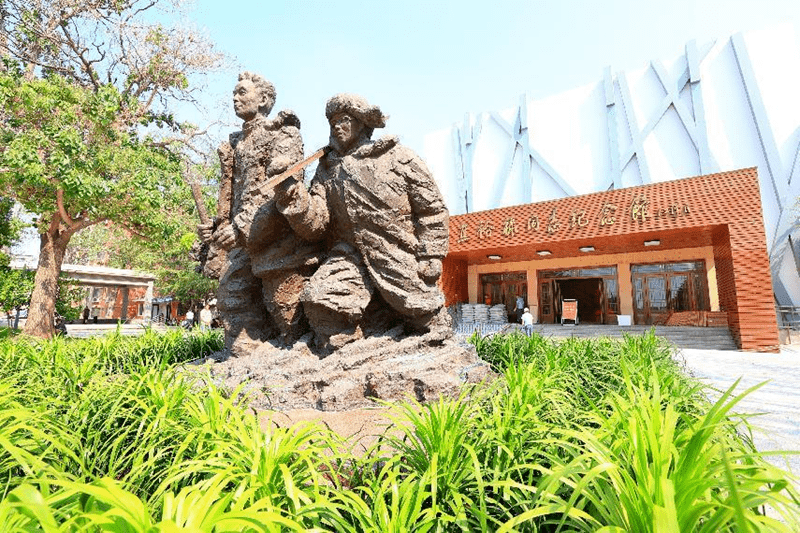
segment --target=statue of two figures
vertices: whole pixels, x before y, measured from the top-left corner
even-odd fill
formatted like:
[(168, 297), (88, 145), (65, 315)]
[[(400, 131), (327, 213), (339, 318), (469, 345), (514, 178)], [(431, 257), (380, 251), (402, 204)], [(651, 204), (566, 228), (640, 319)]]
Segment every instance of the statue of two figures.
[(245, 123), (219, 148), (222, 176), (217, 219), (213, 223), (199, 226), (200, 237), (210, 245), (206, 273), (221, 276), (217, 302), (224, 323), (226, 348), (233, 356), (248, 353), (270, 339), (288, 348), (303, 337), (323, 355), (354, 341), (401, 328), (406, 335), (421, 335), (434, 344), (451, 337), (450, 318), (444, 307), (444, 296), (437, 285), (448, 246), (448, 213), (435, 181), (420, 158), (391, 135), (372, 141), (373, 129), (385, 127), (387, 118), (380, 109), (355, 94), (339, 94), (328, 100), (325, 111), (330, 125), (330, 140), (308, 188), (303, 181), (303, 171), (271, 188), (264, 183), (302, 160), (304, 152), (299, 119), (289, 110), (268, 118), (277, 97), (273, 85), (258, 75), (243, 72), (233, 93), (234, 111)]

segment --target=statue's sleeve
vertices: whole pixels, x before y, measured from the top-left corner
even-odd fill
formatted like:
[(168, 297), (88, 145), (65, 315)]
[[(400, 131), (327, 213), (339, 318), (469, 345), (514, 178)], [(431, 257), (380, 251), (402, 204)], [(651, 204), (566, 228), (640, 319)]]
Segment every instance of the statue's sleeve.
[(279, 200), (276, 205), (289, 223), (293, 231), (303, 239), (309, 241), (316, 241), (322, 238), (329, 224), (330, 216), (327, 204), (327, 194), (322, 178), (325, 173), (321, 162), (311, 183), (310, 190), (306, 188), (302, 182), (297, 185), (297, 195), (293, 202), (285, 205)]
[[(303, 159), (304, 151), (302, 137), (298, 128), (291, 126), (284, 126), (280, 131), (272, 152), (267, 170), (267, 175), (271, 176), (279, 174), (287, 169), (287, 168)], [(297, 175), (293, 176), (297, 179), (302, 180), (302, 174), (299, 170)]]
[(417, 253), (417, 257), (421, 259), (430, 258), (443, 258), (447, 255), (449, 240), (449, 214), (441, 194), (431, 174), (422, 160), (407, 148), (399, 147), (395, 168), (406, 180), (409, 199), (413, 216), (415, 220), (416, 234), (419, 243)]

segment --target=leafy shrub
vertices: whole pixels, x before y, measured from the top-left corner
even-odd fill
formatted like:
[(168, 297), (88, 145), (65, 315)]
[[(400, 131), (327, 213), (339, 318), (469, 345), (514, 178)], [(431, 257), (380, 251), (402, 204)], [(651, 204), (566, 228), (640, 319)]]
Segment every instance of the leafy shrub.
[[(516, 335), (474, 339), (480, 353), (501, 375), (494, 383), (424, 405), (410, 401), (389, 406), (395, 423), (364, 457), (349, 455), (338, 437), (320, 425), (264, 429), (239, 392), (222, 393), (207, 376), (200, 381), (181, 371), (180, 364), (222, 347), (218, 334), (148, 333), (133, 339), (116, 334), (102, 339), (32, 342), (22, 338), (0, 339), (0, 523), (9, 531), (263, 531), (599, 531), (610, 533), (625, 531), (791, 531), (797, 522), (798, 497), (789, 475), (767, 463), (741, 434), (749, 427), (732, 411), (747, 392), (735, 396), (733, 388), (712, 405), (705, 398), (702, 387), (679, 369), (666, 345), (652, 334), (615, 341), (601, 339), (560, 341)], [(772, 507), (784, 523), (764, 515), (764, 506)]]

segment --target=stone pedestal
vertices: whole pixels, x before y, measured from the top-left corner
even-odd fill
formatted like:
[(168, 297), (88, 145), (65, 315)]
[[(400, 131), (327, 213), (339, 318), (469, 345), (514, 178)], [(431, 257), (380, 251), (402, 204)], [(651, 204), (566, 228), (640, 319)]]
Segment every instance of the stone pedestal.
[(310, 408), (325, 411), (342, 411), (375, 405), (376, 400), (398, 401), (410, 398), (423, 402), (436, 401), (440, 395), (457, 396), (465, 383), (477, 383), (490, 379), (493, 375), (488, 365), (479, 359), (473, 347), (460, 344), (451, 339), (437, 345), (426, 340), (424, 336), (401, 338), (399, 330), (380, 337), (372, 337), (351, 343), (323, 359), (314, 354), (301, 339), (292, 349), (282, 349), (267, 343), (249, 355), (229, 358), (209, 364), (214, 380), (232, 388), (246, 381), (246, 389), (252, 396), (252, 405), (257, 408), (282, 410)]

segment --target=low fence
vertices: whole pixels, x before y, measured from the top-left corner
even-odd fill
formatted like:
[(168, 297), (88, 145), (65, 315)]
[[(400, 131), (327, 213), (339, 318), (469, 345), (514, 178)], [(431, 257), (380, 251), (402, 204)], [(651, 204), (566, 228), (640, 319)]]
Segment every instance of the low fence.
[(458, 335), (469, 336), (476, 332), (483, 336), (496, 333), (513, 331), (519, 329), (520, 325), (516, 324), (502, 323), (466, 322), (455, 322), (453, 328), (455, 334)]
[(796, 306), (776, 306), (776, 311), (779, 327), (796, 331), (800, 331), (800, 307)]

